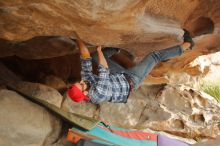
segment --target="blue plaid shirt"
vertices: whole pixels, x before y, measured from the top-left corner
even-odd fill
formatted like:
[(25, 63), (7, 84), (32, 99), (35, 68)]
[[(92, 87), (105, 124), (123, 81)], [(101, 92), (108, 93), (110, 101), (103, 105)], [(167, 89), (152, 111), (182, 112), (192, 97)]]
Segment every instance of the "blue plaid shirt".
[(130, 87), (127, 80), (123, 74), (110, 74), (109, 69), (108, 69), (103, 66), (99, 64), (98, 67), (98, 71), (99, 75), (98, 76), (92, 73), (92, 58), (89, 58), (85, 59), (81, 58), (81, 76), (82, 80), (86, 80), (90, 82), (90, 88), (88, 96), (89, 96), (91, 100), (90, 99), (91, 102), (96, 104), (100, 103), (104, 101), (115, 102), (127, 102), (127, 99), (130, 91)]

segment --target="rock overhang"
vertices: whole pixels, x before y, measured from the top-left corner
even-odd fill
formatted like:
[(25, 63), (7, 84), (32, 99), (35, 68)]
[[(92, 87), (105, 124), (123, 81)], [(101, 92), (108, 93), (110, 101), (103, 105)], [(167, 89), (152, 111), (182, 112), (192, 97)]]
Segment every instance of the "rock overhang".
[(216, 52), (220, 50), (219, 36), (219, 24), (220, 20), (218, 16), (220, 9), (219, 1), (215, 0), (210, 3), (204, 0), (186, 1), (182, 0), (178, 1), (156, 1), (150, 0), (146, 1), (142, 0), (134, 1), (135, 0), (117, 1), (112, 2), (95, 0), (93, 1), (85, 0), (87, 1), (27, 1), (23, 0), (12, 2), (8, 0), (0, 2), (0, 19), (1, 17), (0, 45), (1, 57), (12, 56), (17, 56), (24, 59), (35, 59), (39, 60), (49, 58), (60, 57), (71, 54), (74, 54), (78, 51), (74, 48), (74, 44), (69, 37), (74, 38), (74, 32), (77, 32), (84, 41), (95, 45), (99, 45), (117, 47), (125, 49), (135, 55), (135, 61), (137, 62), (151, 51), (163, 49), (167, 47), (181, 43), (183, 33), (182, 28), (187, 28), (193, 34), (196, 44), (193, 50), (179, 58), (172, 59), (168, 62), (163, 62), (151, 73), (152, 77), (161, 77), (169, 71), (186, 72), (190, 70), (188, 65), (192, 60), (201, 55)]

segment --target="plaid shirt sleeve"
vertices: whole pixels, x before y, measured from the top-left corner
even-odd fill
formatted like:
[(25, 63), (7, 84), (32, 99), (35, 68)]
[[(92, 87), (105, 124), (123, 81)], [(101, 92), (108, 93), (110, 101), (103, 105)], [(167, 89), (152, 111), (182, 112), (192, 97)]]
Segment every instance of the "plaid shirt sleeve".
[(95, 87), (94, 85), (90, 90), (90, 94), (91, 102), (96, 104), (100, 103), (104, 101), (108, 101), (110, 100), (112, 95), (112, 91), (110, 79), (109, 74), (110, 74), (109, 69), (104, 67), (105, 66), (100, 65), (98, 66), (99, 76), (98, 81)]
[(89, 58), (85, 58), (87, 59), (81, 58), (80, 57), (81, 63), (81, 79), (84, 80), (90, 81), (93, 82), (95, 81), (94, 76), (94, 74), (92, 72), (92, 59), (91, 57)]

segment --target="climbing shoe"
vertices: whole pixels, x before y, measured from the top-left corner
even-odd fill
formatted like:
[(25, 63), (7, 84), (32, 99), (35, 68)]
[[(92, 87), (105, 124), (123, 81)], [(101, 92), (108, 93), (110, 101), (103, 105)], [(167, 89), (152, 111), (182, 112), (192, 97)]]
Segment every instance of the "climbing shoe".
[(192, 49), (195, 44), (191, 36), (190, 37), (190, 32), (185, 29), (183, 29), (184, 31), (184, 35), (183, 36), (184, 42), (187, 42), (191, 44), (189, 48), (191, 51)]

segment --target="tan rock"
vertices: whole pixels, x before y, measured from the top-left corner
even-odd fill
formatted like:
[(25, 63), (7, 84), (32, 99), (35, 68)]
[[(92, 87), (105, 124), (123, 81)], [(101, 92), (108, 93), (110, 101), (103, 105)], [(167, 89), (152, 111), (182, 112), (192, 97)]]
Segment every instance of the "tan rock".
[(52, 115), (46, 110), (40, 106), (26, 99), (13, 91), (7, 90), (0, 90), (0, 132), (0, 146), (10, 146), (14, 145), (19, 146), (41, 146), (45, 145), (49, 146), (55, 143), (61, 131), (61, 121)]
[(48, 75), (50, 76), (46, 76), (43, 80), (42, 78), (43, 81), (41, 82), (48, 86), (53, 88), (61, 92), (65, 91), (66, 89), (67, 91), (67, 86), (65, 82), (60, 78), (56, 76), (52, 75)]
[(89, 103), (84, 102), (84, 101), (79, 103), (73, 102), (68, 96), (67, 94), (65, 97), (65, 99), (62, 105), (62, 109), (69, 112), (76, 113), (82, 115), (84, 115), (90, 117), (98, 118), (99, 114), (99, 109), (96, 105)]
[(192, 145), (193, 146), (218, 146), (220, 143), (220, 136), (217, 137), (217, 138), (210, 140), (207, 141), (206, 139), (206, 142), (200, 142), (196, 144)]
[[(185, 72), (191, 75), (196, 75), (201, 74), (197, 67), (193, 68), (187, 65), (194, 59), (201, 55), (216, 52), (220, 50), (219, 36), (219, 25), (220, 20), (218, 16), (220, 5), (217, 0), (208, 3), (204, 0), (187, 1), (183, 0), (176, 1), (156, 0), (145, 1), (141, 0), (136, 1), (132, 0), (110, 2), (97, 0), (93, 1), (87, 0), (74, 2), (65, 0), (61, 1), (29, 1), (21, 0), (13, 3), (9, 0), (5, 0), (0, 3), (0, 17), (2, 24), (0, 27), (0, 51), (1, 57), (16, 55), (22, 58), (31, 59), (42, 59), (62, 56), (75, 53), (75, 43), (68, 37), (74, 37), (75, 30), (84, 41), (97, 45), (100, 44), (104, 46), (113, 46), (126, 49), (136, 55), (135, 61), (138, 62), (147, 54), (152, 51), (166, 48), (178, 44), (182, 42), (183, 27), (187, 28), (193, 35), (196, 43), (194, 50), (182, 56), (160, 64), (150, 73), (153, 78), (159, 77), (163, 78), (165, 73), (172, 72)], [(67, 67), (72, 65), (68, 64)]]
[(54, 105), (60, 108), (61, 107), (62, 99), (63, 101), (63, 96), (56, 90), (55, 89), (39, 83), (24, 82), (22, 81), (15, 84), (16, 89), (22, 92), (23, 92), (28, 95), (31, 96), (35, 97), (48, 102), (49, 103)]

